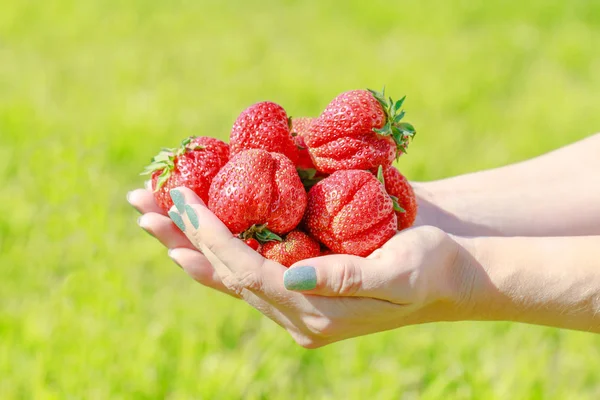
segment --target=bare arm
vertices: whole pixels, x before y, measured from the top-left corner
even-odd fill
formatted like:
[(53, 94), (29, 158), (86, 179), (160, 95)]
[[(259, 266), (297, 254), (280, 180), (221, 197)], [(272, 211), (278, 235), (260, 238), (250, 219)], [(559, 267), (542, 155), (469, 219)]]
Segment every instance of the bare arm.
[[(466, 319), (481, 320), (505, 320), (595, 332), (600, 334), (600, 236), (526, 238), (522, 237), (506, 238), (484, 238), (458, 239), (464, 246), (471, 258), (471, 263), (465, 271), (474, 272), (470, 294), (471, 315)], [(469, 277), (468, 273), (462, 277)]]
[(499, 168), (426, 183), (415, 182), (414, 187), (418, 197), (421, 214), (420, 223), (437, 226), (450, 233), (469, 236), (482, 235), (507, 236), (563, 236), (600, 234), (600, 134), (596, 134), (578, 142), (527, 161)]

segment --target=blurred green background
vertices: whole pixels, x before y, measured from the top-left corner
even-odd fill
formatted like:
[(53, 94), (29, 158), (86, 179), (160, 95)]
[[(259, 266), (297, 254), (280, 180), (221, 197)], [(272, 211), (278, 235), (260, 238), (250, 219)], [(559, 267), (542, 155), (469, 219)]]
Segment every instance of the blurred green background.
[(519, 2), (425, 1), (197, 1), (5, 0), (0, 7), (0, 176), (2, 180), (0, 226), (0, 399), (306, 399), (441, 399), (600, 399), (600, 336), (510, 323), (442, 323), (411, 327), (334, 344), (318, 350), (303, 350), (284, 331), (244, 304), (195, 284), (167, 258), (166, 251), (136, 226), (136, 214), (125, 201), (125, 192), (143, 184), (139, 172), (161, 146), (173, 146), (191, 134), (226, 137), (240, 110), (261, 99), (279, 102), (294, 116), (316, 116), (335, 95), (348, 89), (385, 87), (394, 98), (406, 94), (407, 120), (413, 122), (420, 133), (399, 166), (410, 179), (430, 180), (518, 161), (569, 143), (600, 130), (600, 2), (531, 0)]

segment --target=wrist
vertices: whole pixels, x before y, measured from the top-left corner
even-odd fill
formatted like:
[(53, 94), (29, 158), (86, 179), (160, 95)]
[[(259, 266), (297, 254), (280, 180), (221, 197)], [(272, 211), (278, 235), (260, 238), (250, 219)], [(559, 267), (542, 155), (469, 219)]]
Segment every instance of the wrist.
[(427, 265), (436, 267), (427, 270), (427, 285), (428, 299), (423, 302), (419, 310), (413, 317), (416, 323), (421, 323), (443, 321), (463, 321), (476, 319), (476, 313), (478, 309), (474, 293), (478, 292), (481, 279), (481, 273), (476, 260), (476, 244), (473, 239), (447, 234), (438, 229), (431, 229), (431, 233), (438, 233), (443, 237), (438, 242), (438, 247), (427, 251), (430, 257), (436, 258), (425, 260)]
[(486, 257), (482, 238), (476, 237), (468, 237), (449, 235), (450, 239), (456, 243), (456, 256), (449, 267), (446, 279), (448, 284), (452, 309), (456, 320), (493, 320), (498, 318), (493, 312), (493, 308), (488, 307), (489, 294), (493, 292), (483, 264)]

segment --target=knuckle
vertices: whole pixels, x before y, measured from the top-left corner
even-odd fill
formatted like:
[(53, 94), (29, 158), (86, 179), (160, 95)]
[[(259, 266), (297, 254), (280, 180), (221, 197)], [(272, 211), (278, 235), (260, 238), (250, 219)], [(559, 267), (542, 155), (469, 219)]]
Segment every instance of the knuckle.
[(235, 293), (241, 297), (243, 290), (258, 291), (261, 289), (262, 285), (261, 280), (259, 275), (256, 271), (252, 270), (245, 270), (243, 271), (235, 272), (223, 278), (223, 283), (227, 288)]
[(445, 232), (438, 228), (434, 226), (426, 225), (427, 226), (423, 226), (416, 228), (419, 229), (422, 234), (430, 240), (435, 242), (440, 241), (447, 236)]
[(337, 327), (335, 323), (330, 319), (326, 317), (322, 316), (308, 316), (304, 318), (303, 322), (307, 332), (307, 335), (316, 340), (330, 337), (334, 335), (337, 331)]
[(362, 273), (359, 267), (358, 267), (352, 263), (343, 263), (334, 268), (333, 275), (332, 289), (335, 294), (342, 296), (352, 296), (360, 290), (362, 285)]
[(321, 339), (308, 335), (300, 333), (296, 333), (292, 332), (291, 334), (294, 341), (300, 346), (306, 349), (316, 349), (323, 346), (327, 343)]

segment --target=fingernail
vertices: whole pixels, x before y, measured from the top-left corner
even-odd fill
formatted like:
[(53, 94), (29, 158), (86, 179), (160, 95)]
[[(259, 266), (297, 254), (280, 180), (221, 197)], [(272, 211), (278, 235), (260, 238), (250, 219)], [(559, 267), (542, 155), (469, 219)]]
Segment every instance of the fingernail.
[(196, 213), (194, 209), (190, 206), (186, 204), (185, 206), (185, 210), (190, 221), (192, 225), (195, 229), (199, 229), (199, 221)]
[(284, 285), (286, 289), (291, 290), (300, 291), (307, 290), (311, 290), (315, 288), (317, 283), (316, 271), (314, 267), (310, 266), (299, 266), (286, 270), (284, 274)]
[(170, 191), (170, 195), (172, 200), (174, 204), (177, 208), (180, 214), (184, 213), (185, 200), (184, 197), (180, 191), (176, 189), (171, 189)]
[(185, 230), (185, 225), (181, 215), (174, 211), (169, 211), (168, 214), (171, 219), (182, 232), (186, 231)]
[(142, 213), (141, 212), (137, 207), (132, 204), (131, 199), (131, 195), (133, 192), (134, 191), (129, 191), (126, 196), (128, 202), (138, 213)]
[(151, 236), (151, 237), (155, 238), (154, 234), (145, 226), (142, 222), (143, 215), (139, 217), (138, 216), (137, 223), (143, 230), (145, 232)]
[(176, 259), (172, 256), (173, 249), (169, 249), (168, 251), (168, 255), (176, 265), (182, 269), (184, 269), (183, 268)]

